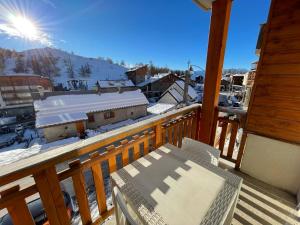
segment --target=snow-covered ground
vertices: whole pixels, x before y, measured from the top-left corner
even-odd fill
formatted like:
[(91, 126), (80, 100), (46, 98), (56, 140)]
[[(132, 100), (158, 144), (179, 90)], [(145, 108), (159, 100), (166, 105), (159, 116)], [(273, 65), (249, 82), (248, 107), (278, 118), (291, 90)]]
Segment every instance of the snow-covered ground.
[[(21, 52), (24, 56), (25, 62), (33, 57), (46, 56), (50, 53), (53, 57), (58, 58), (57, 66), (60, 70), (57, 76), (54, 77), (54, 81), (56, 84), (61, 83), (67, 87), (67, 80), (70, 80), (64, 60), (70, 60), (74, 66), (74, 70), (75, 74), (73, 79), (80, 79), (87, 80), (88, 88), (92, 87), (96, 84), (97, 80), (114, 80), (127, 79), (125, 73), (128, 69), (124, 67), (116, 64), (111, 63), (106, 60), (98, 58), (90, 58), (77, 55), (63, 51), (58, 49), (50, 48), (42, 48), (38, 49), (34, 49), (28, 50)], [(14, 70), (15, 66), (15, 58), (5, 58), (5, 69), (4, 74), (8, 75), (11, 74), (15, 74)], [(78, 72), (81, 66), (87, 65), (85, 64), (89, 64), (91, 69), (91, 73), (89, 77), (81, 77)], [(33, 72), (29, 67), (27, 73), (32, 74)]]

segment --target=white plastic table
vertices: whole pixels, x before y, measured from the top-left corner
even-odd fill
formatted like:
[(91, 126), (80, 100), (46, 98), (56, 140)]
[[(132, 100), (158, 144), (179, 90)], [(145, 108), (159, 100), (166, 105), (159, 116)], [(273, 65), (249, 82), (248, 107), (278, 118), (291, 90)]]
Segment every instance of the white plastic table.
[(112, 176), (112, 186), (117, 186), (125, 200), (127, 206), (131, 216), (134, 217), (137, 224), (163, 224), (178, 225), (187, 224), (191, 225), (206, 224), (230, 224), (232, 219), (238, 196), (242, 182), (241, 178), (207, 162), (195, 151), (185, 151), (169, 144), (167, 144), (110, 175)]

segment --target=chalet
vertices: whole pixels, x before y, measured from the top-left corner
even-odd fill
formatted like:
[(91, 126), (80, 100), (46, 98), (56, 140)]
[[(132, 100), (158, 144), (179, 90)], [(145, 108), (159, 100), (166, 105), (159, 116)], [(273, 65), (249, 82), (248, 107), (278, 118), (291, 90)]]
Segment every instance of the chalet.
[(146, 107), (149, 102), (140, 90), (134, 90), (121, 93), (117, 92), (113, 93), (91, 94), (75, 94), (51, 96), (43, 100), (34, 101), (34, 108), (36, 112), (36, 128), (42, 129), (44, 136), (48, 142), (83, 134), (86, 129), (95, 129), (101, 126), (118, 122), (129, 119), (135, 119), (147, 115)]
[[(158, 103), (164, 103), (177, 105), (183, 102), (184, 88), (184, 83), (182, 80), (178, 80), (165, 91), (162, 96), (158, 101)], [(195, 90), (189, 84), (188, 93), (188, 101), (191, 102), (196, 100), (198, 95), (197, 94)]]
[(147, 65), (143, 65), (141, 66), (135, 67), (131, 69), (129, 69), (126, 73), (127, 77), (136, 85), (145, 81), (145, 76), (147, 75), (148, 71), (148, 67)]
[(0, 76), (0, 111), (8, 115), (14, 116), (29, 112), (33, 112), (33, 99), (42, 97), (46, 92), (52, 92), (53, 88), (51, 81), (48, 78), (37, 75), (19, 74), (13, 75), (6, 75)]
[(162, 74), (157, 74), (153, 76), (149, 76), (144, 82), (140, 83), (137, 85), (148, 98), (152, 98), (154, 97), (159, 98), (175, 81), (179, 80), (179, 77), (176, 75), (172, 73), (160, 73)]
[(131, 80), (98, 80), (96, 84), (98, 91), (100, 91), (102, 93), (112, 92), (121, 91), (125, 91), (136, 90), (137, 88), (133, 83)]

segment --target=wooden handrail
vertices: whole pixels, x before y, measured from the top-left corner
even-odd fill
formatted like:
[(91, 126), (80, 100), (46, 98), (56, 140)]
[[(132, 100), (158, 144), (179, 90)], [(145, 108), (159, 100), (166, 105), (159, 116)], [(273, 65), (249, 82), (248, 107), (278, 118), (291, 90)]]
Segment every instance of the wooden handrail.
[(96, 136), (54, 149), (50, 151), (21, 160), (13, 164), (11, 164), (1, 168), (0, 173), (0, 187), (11, 182), (27, 176), (32, 174), (38, 171), (46, 168), (77, 157), (90, 153), (95, 150), (101, 148), (110, 144), (114, 142), (135, 134), (147, 129), (152, 128), (169, 120), (178, 116), (196, 109), (201, 106), (198, 104), (195, 104), (176, 110), (130, 125), (105, 133), (97, 135)]
[[(30, 214), (24, 199), (38, 192), (41, 199), (50, 223), (63, 225), (70, 224), (67, 209), (64, 203), (63, 195), (61, 191), (60, 182), (70, 178), (72, 179), (81, 218), (83, 224), (97, 224), (112, 214), (113, 209), (108, 209), (106, 205), (106, 195), (104, 189), (104, 183), (101, 163), (107, 160), (109, 167), (109, 173), (113, 172), (121, 166), (117, 164), (117, 156), (121, 154), (122, 166), (129, 164), (129, 149), (133, 148), (133, 160), (136, 160), (143, 155), (147, 154), (154, 147), (158, 147), (165, 142), (167, 133), (170, 142), (180, 147), (182, 142), (182, 137), (188, 137), (195, 138), (197, 135), (196, 127), (199, 118), (197, 116), (200, 109), (200, 104), (195, 104), (190, 106), (148, 119), (144, 121), (109, 132), (95, 136), (86, 140), (81, 141), (46, 152), (18, 162), (13, 165), (4, 167), (0, 172), (0, 185), (2, 190), (4, 186), (14, 185), (18, 179), (30, 176), (33, 176), (35, 182), (29, 186), (20, 190), (19, 186), (13, 186), (1, 192), (0, 205), (0, 209), (7, 208), (14, 224), (22, 224), (22, 217), (26, 217), (30, 225)], [(86, 191), (84, 174), (87, 170), (91, 170), (94, 182), (96, 196), (99, 212), (99, 217), (92, 221), (90, 209)], [(56, 170), (56, 165), (63, 162), (69, 164), (69, 168), (58, 172)], [(82, 162), (78, 157), (89, 154), (89, 157)], [(150, 146), (149, 140), (153, 140), (154, 146)], [(104, 152), (99, 153), (99, 148), (104, 148)], [(17, 209), (24, 214), (25, 215), (18, 214)], [(140, 148), (143, 143), (143, 150)], [(18, 205), (20, 201), (22, 204)]]

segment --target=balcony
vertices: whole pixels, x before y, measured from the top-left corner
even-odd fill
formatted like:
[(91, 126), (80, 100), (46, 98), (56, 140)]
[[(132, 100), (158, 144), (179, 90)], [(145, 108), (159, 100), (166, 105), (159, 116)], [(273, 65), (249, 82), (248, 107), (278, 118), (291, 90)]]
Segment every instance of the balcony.
[[(40, 198), (50, 224), (102, 224), (115, 224), (113, 219), (106, 220), (114, 214), (109, 183), (109, 175), (154, 150), (167, 143), (182, 148), (185, 137), (201, 141), (219, 149), (221, 156), (219, 167), (243, 178), (243, 182), (234, 214), (232, 224), (298, 224), (300, 219), (296, 195), (300, 193), (299, 155), (300, 133), (300, 104), (299, 97), (300, 77), (299, 56), (300, 52), (299, 25), (299, 0), (288, 1), (272, 0), (269, 16), (262, 37), (261, 50), (248, 111), (237, 111), (217, 107), (221, 76), (232, 0), (222, 0), (208, 1), (196, 0), (207, 9), (212, 8), (211, 26), (208, 49), (205, 84), (203, 105), (195, 104), (128, 126), (68, 145), (26, 159), (0, 169), (0, 187), (1, 191), (0, 210), (7, 210), (14, 224), (34, 224), (27, 204), (36, 194)], [(70, 222), (70, 213), (66, 206), (62, 192), (66, 181), (71, 185), (75, 195), (74, 199), (79, 213)], [(87, 184), (87, 175), (91, 177), (91, 182)]]
[[(73, 223), (92, 224), (100, 224), (105, 221), (105, 224), (114, 224), (114, 220), (104, 221), (115, 212), (109, 200), (111, 198), (108, 184), (109, 174), (139, 158), (165, 143), (170, 143), (180, 148), (184, 137), (197, 139), (199, 135), (199, 120), (201, 113), (201, 105), (195, 104), (166, 114), (148, 119), (144, 121), (103, 134), (69, 145), (19, 161), (13, 165), (9, 165), (1, 170), (0, 175), (1, 194), (0, 205), (1, 210), (7, 210), (15, 224), (34, 224), (26, 203), (34, 196), (39, 195), (49, 220), (51, 224), (70, 224), (70, 222), (61, 192), (63, 184), (67, 179), (72, 185), (76, 196), (74, 199), (79, 209), (79, 214)], [(255, 179), (239, 171), (240, 160), (246, 136), (242, 134), (242, 117), (243, 113), (239, 112), (239, 116), (230, 112), (224, 113), (224, 109), (219, 115), (216, 122), (218, 126), (216, 133), (215, 144), (220, 150), (222, 158), (219, 166), (236, 174), (244, 179), (237, 207), (234, 215), (233, 224), (254, 224), (258, 223), (269, 224), (297, 223), (296, 198), (292, 195)], [(86, 184), (86, 173), (92, 174), (92, 183)]]

